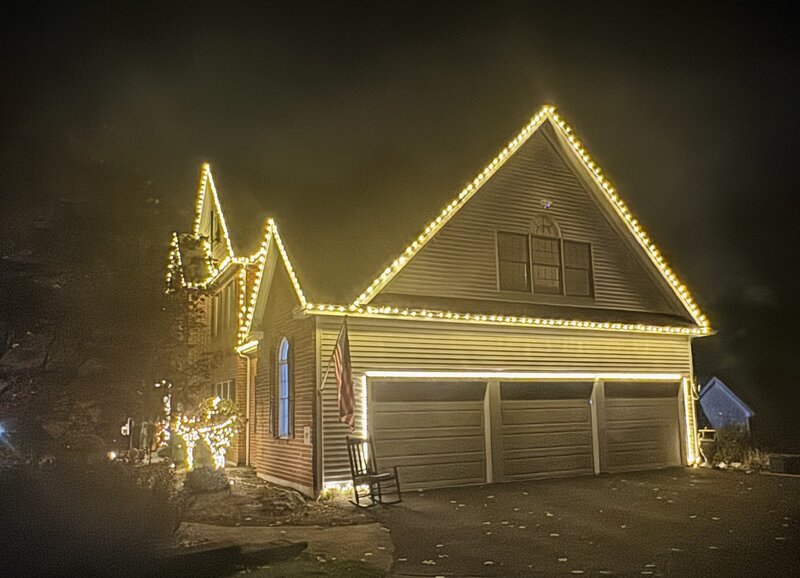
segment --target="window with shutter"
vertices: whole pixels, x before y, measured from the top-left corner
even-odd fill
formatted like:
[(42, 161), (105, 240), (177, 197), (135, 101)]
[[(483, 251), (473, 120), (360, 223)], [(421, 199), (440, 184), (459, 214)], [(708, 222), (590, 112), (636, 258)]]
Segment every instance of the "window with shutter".
[(527, 235), (497, 232), (498, 273), (500, 290), (529, 292), (531, 288), (530, 269), (529, 246)]

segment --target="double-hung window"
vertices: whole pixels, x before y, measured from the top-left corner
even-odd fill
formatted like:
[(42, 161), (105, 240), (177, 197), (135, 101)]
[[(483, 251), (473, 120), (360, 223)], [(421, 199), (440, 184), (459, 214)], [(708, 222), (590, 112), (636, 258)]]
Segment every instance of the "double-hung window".
[(531, 288), (529, 245), (529, 240), (527, 235), (497, 232), (497, 239), (498, 271), (500, 289), (507, 291), (519, 291), (530, 292)]
[(581, 297), (594, 297), (592, 261), (592, 249), (590, 243), (562, 238), (560, 228), (549, 216), (540, 215), (535, 217), (530, 234), (503, 232), (497, 232), (497, 249), (498, 287), (500, 291), (509, 291), (542, 295), (557, 295)]

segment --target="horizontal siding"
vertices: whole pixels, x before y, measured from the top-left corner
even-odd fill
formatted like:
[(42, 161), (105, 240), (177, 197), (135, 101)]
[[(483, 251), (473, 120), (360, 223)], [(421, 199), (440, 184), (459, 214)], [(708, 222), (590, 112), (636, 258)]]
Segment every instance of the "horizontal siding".
[[(304, 443), (303, 433), (304, 427), (310, 428), (312, 439), (314, 430), (313, 406), (315, 401), (314, 392), (316, 379), (315, 356), (314, 320), (307, 318), (295, 319), (292, 313), (297, 304), (295, 293), (284, 267), (279, 264), (260, 326), (265, 332), (258, 349), (258, 370), (255, 380), (255, 398), (251, 431), (251, 462), (259, 473), (299, 486), (309, 493), (313, 493), (313, 445)], [(283, 336), (290, 340), (293, 361), (294, 413), (294, 436), (290, 439), (275, 439), (270, 430), (270, 395), (274, 390), (276, 351)]]
[[(608, 218), (544, 134), (552, 129), (546, 126), (536, 133), (429, 242), (383, 290), (383, 300), (391, 302), (391, 294), (502, 301), (535, 302), (537, 297), (531, 294), (498, 291), (495, 231), (529, 234), (534, 216), (543, 212), (542, 200), (549, 200), (553, 205), (545, 212), (558, 223), (564, 239), (591, 242), (594, 273), (595, 299), (582, 302), (598, 308), (685, 314), (675, 299), (667, 299), (645, 269), (641, 259), (621, 237), (619, 230), (610, 224)], [(551, 295), (538, 298), (545, 302), (556, 303)]]
[[(488, 326), (454, 323), (351, 318), (348, 322), (356, 401), (356, 431), (361, 432), (363, 400), (361, 377), (367, 370), (498, 371), (645, 372), (690, 374), (690, 350), (687, 336), (641, 334)], [(349, 468), (345, 440), (349, 429), (338, 421), (336, 382), (331, 372), (323, 392), (322, 406), (323, 420), (323, 465), (325, 482), (349, 481)], [(321, 346), (319, 375), (324, 375), (342, 320), (337, 317), (318, 316)]]

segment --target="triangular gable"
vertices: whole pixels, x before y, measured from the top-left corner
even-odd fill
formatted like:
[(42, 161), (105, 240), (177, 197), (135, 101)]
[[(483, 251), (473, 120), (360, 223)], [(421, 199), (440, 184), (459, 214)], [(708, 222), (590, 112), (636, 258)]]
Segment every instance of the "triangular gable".
[(520, 148), (548, 120), (555, 130), (569, 145), (568, 149), (572, 152), (576, 161), (599, 191), (623, 226), (630, 234), (642, 252), (650, 261), (694, 321), (704, 334), (710, 332), (709, 322), (697, 305), (686, 287), (682, 284), (666, 262), (663, 256), (621, 199), (615, 189), (605, 177), (567, 124), (556, 112), (555, 107), (545, 105), (520, 132), (442, 211), (404, 251), (400, 256), (391, 263), (348, 308), (352, 311), (358, 311), (371, 302), (387, 285), (436, 234)]
[(210, 240), (210, 250), (216, 261), (223, 262), (225, 258), (234, 259), (234, 254), (225, 218), (220, 204), (211, 169), (210, 164), (206, 162), (202, 166), (196, 204), (196, 211), (193, 232), (196, 237), (204, 237)]
[(267, 222), (263, 240), (259, 250), (249, 258), (249, 262), (258, 264), (252, 289), (247, 299), (246, 306), (241, 308), (241, 317), (239, 337), (240, 345), (246, 342), (250, 336), (254, 320), (260, 318), (263, 314), (278, 261), (282, 262), (290, 278), (300, 306), (306, 309), (307, 301), (289, 257), (275, 221), (270, 218)]
[(744, 402), (729, 388), (718, 377), (713, 377), (706, 385), (702, 387), (699, 394), (699, 398), (701, 401), (714, 390), (721, 393), (741, 409), (744, 414), (748, 417), (753, 417), (755, 414), (751, 408)]

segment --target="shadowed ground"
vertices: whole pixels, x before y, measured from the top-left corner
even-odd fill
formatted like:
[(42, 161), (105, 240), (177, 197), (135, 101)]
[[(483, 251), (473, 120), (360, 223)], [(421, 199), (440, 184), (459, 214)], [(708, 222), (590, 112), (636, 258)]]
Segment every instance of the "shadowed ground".
[(480, 576), (581, 575), (726, 576), (795, 576), (800, 566), (800, 477), (793, 477), (691, 469), (670, 469), (653, 472), (479, 486), (411, 493), (400, 507), (385, 507), (376, 514), (390, 530), (395, 547), (392, 576)]

